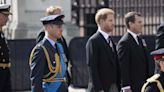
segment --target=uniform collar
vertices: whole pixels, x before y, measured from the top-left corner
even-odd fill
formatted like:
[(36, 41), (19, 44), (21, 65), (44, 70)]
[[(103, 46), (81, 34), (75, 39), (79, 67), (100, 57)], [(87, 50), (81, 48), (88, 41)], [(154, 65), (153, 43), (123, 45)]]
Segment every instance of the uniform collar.
[(54, 48), (55, 42), (47, 36), (45, 36), (45, 40), (46, 38)]

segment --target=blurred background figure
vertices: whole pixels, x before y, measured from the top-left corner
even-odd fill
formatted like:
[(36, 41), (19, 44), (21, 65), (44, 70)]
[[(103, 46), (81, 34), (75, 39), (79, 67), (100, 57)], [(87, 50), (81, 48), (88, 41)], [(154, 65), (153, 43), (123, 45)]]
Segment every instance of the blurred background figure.
[(164, 22), (162, 22), (157, 29), (156, 38), (156, 49), (164, 48)]

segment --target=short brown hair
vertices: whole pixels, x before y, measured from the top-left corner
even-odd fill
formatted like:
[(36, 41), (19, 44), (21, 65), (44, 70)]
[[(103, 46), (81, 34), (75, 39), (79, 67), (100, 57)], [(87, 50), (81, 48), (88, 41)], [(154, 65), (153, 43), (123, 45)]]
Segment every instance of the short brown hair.
[(112, 9), (106, 8), (101, 8), (103, 9), (99, 9), (96, 14), (95, 16), (95, 20), (97, 24), (99, 24), (101, 19), (104, 20), (106, 19), (108, 14), (114, 14), (114, 11)]
[(59, 6), (51, 6), (47, 8), (46, 11), (46, 15), (51, 15), (60, 14), (62, 12), (62, 8)]
[(129, 22), (130, 22), (134, 23), (135, 21), (135, 16), (138, 15), (136, 16), (141, 16), (141, 14), (137, 12), (128, 12), (125, 16), (125, 23), (128, 29), (130, 26), (129, 27)]

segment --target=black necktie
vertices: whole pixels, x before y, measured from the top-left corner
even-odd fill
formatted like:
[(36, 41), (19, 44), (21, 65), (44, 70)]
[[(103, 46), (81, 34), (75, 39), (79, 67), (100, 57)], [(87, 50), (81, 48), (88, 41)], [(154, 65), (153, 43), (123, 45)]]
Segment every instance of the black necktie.
[(108, 43), (109, 45), (112, 49), (114, 51), (113, 45), (113, 41), (111, 37), (109, 35), (108, 38)]
[(140, 45), (143, 49), (143, 45), (142, 38), (139, 36), (137, 36), (137, 39), (139, 43), (139, 47)]
[(137, 36), (137, 38), (139, 45), (142, 49), (145, 53), (145, 51), (144, 46), (142, 40), (143, 39), (139, 36)]
[(146, 62), (148, 60), (147, 56), (147, 52), (146, 51), (141, 37), (139, 36), (137, 36), (137, 37), (139, 44), (139, 45), (144, 53), (146, 61), (145, 59)]

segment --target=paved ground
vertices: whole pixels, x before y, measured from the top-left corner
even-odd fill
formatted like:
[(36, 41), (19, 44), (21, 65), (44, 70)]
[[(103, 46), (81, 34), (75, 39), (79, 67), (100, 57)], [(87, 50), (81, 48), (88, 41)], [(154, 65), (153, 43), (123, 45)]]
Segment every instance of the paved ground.
[(79, 89), (75, 88), (77, 89), (70, 87), (69, 88), (69, 92), (86, 92), (86, 89), (81, 89), (77, 88)]
[[(69, 87), (69, 92), (86, 92), (86, 90), (84, 89), (75, 88)], [(30, 91), (13, 91), (16, 92), (32, 92)]]

